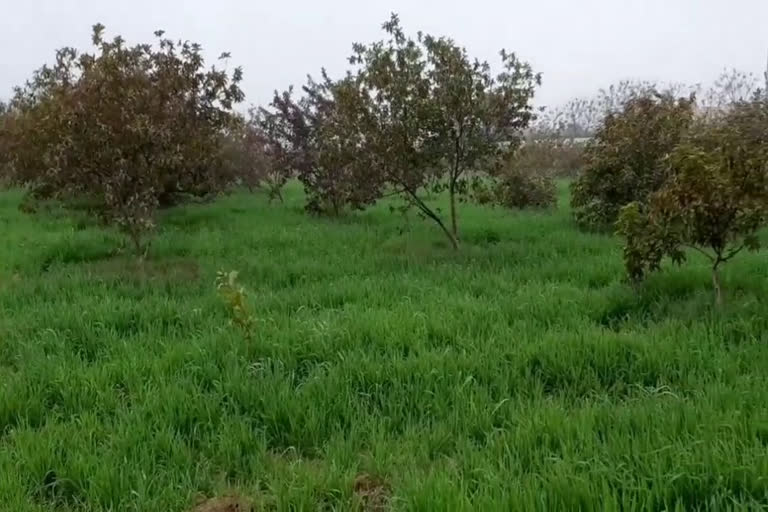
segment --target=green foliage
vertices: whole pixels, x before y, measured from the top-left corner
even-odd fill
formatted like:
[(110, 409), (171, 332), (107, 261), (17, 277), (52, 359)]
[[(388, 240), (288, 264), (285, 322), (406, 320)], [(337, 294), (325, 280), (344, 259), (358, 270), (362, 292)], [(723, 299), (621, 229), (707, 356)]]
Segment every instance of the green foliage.
[(676, 98), (669, 94), (654, 93), (631, 97), (618, 113), (609, 113), (585, 149), (585, 167), (572, 187), (572, 208), (575, 219), (582, 227), (593, 229), (605, 229), (615, 222), (621, 208), (635, 201), (643, 202), (653, 192), (659, 189), (666, 179), (668, 166), (664, 160), (681, 140), (693, 118), (694, 99)]
[(104, 26), (96, 25), (93, 32), (94, 54), (80, 53), (70, 47), (58, 50), (55, 65), (42, 67), (23, 88), (17, 89), (11, 108), (16, 118), (12, 132), (11, 162), (14, 181), (32, 186), (35, 197), (65, 199), (86, 197), (96, 205), (96, 213), (105, 220), (118, 226), (129, 235), (139, 253), (147, 250), (145, 235), (154, 227), (156, 209), (172, 205), (189, 196), (202, 197), (214, 194), (230, 184), (233, 178), (227, 175), (221, 150), (225, 133), (231, 125), (233, 105), (244, 98), (239, 85), (243, 73), (237, 68), (231, 75), (214, 67), (206, 71), (200, 45), (163, 38), (163, 31), (157, 31), (157, 45), (140, 44), (129, 47), (122, 38), (104, 39)]
[(768, 223), (768, 105), (760, 100), (735, 105), (723, 116), (701, 120), (668, 159), (668, 178), (661, 188), (650, 195), (647, 205), (632, 204), (622, 211), (618, 224), (619, 232), (626, 237), (625, 260), (630, 276), (635, 279), (641, 279), (646, 272), (658, 269), (663, 257), (668, 255), (678, 263), (685, 259), (684, 247), (691, 247), (706, 255), (712, 264), (714, 284), (718, 303), (722, 300), (718, 268), (744, 250), (755, 250), (759, 247), (758, 230)]

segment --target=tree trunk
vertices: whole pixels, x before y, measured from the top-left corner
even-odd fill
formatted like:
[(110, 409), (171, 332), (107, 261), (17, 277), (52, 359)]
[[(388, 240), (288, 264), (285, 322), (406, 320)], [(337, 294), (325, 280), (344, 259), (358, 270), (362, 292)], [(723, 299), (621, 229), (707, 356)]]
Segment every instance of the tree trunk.
[(458, 250), (459, 248), (458, 240), (442, 221), (441, 218), (432, 211), (417, 194), (410, 190), (404, 191), (412, 198), (412, 204), (416, 206), (426, 217), (428, 217), (438, 224), (451, 243), (454, 250)]
[(443, 222), (438, 215), (437, 215), (422, 202), (420, 201), (416, 204), (422, 212), (428, 217), (438, 224), (451, 243), (454, 250), (458, 250), (459, 248), (458, 240)]
[(141, 242), (141, 236), (135, 230), (131, 229), (129, 235), (131, 239), (134, 246), (134, 251), (136, 256), (140, 259), (142, 258), (143, 248)]
[(458, 240), (457, 214), (456, 208), (456, 204), (455, 183), (452, 181), (449, 189), (450, 201), (451, 220), (452, 228), (452, 234), (454, 239)]
[(446, 235), (451, 243), (454, 250), (458, 250), (459, 248), (458, 239), (454, 235), (437, 216), (433, 217), (433, 218), (438, 224)]
[(713, 285), (715, 293), (715, 303), (718, 308), (722, 307), (723, 301), (722, 290), (719, 273), (718, 266), (720, 262), (718, 261), (713, 265), (712, 272), (712, 277)]

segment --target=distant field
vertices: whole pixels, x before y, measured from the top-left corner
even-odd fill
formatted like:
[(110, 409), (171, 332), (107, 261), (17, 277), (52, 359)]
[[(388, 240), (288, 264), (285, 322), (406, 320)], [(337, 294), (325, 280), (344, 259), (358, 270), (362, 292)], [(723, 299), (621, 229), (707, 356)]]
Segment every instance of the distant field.
[[(131, 256), (116, 253), (121, 236), (94, 224), (52, 212), (29, 216), (18, 212), (19, 192), (0, 194), (0, 509), (11, 511), (186, 511), (206, 497), (236, 494), (250, 498), (260, 510), (754, 510), (768, 506), (768, 260), (765, 253), (744, 255), (725, 267), (726, 306), (714, 312), (709, 272), (702, 258), (653, 276), (638, 292), (624, 284), (619, 241), (611, 236), (580, 234), (571, 224), (564, 185), (558, 212), (522, 213), (463, 205), (461, 221), (463, 248), (455, 254), (435, 226), (412, 215), (408, 221), (383, 206), (338, 220), (312, 218), (301, 212), (302, 192), (295, 186), (287, 192), (287, 204), (269, 206), (263, 195), (236, 195), (209, 205), (183, 207), (166, 213), (148, 261), (140, 268)], [(213, 285), (217, 270), (238, 270), (258, 323), (250, 340), (233, 324)]]

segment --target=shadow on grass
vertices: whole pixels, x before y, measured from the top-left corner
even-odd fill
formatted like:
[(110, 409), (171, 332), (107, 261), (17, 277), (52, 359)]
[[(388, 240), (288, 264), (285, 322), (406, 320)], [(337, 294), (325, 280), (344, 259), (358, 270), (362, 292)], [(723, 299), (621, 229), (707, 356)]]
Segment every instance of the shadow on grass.
[(47, 248), (43, 254), (39, 266), (40, 272), (48, 272), (53, 267), (57, 265), (65, 265), (89, 263), (107, 260), (114, 257), (119, 251), (116, 247), (104, 242), (103, 239), (96, 240), (92, 239), (81, 240), (76, 237), (71, 238), (67, 238), (62, 241)]
[(200, 268), (195, 260), (186, 258), (172, 258), (156, 261), (151, 259), (142, 261), (133, 256), (120, 256), (111, 259), (93, 262), (82, 268), (89, 276), (102, 279), (119, 281), (158, 282), (182, 282), (187, 283), (199, 281), (200, 276)]

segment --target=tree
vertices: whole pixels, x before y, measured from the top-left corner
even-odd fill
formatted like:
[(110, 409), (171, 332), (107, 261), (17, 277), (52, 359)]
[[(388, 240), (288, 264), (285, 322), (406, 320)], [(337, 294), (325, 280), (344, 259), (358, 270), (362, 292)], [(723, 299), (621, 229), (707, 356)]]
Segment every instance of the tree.
[(237, 184), (246, 186), (252, 192), (257, 189), (262, 189), (266, 191), (270, 203), (275, 200), (283, 201), (282, 189), (291, 175), (276, 163), (276, 157), (271, 151), (268, 137), (262, 129), (260, 112), (255, 108), (250, 110), (249, 118), (239, 115), (235, 116), (235, 121), (232, 129), (225, 139), (225, 152), (228, 169), (228, 174), (234, 176)]
[(721, 113), (730, 108), (730, 106), (750, 100), (755, 93), (758, 87), (758, 79), (754, 74), (734, 69), (724, 69), (709, 89), (705, 91), (701, 104), (704, 113), (708, 114)]
[(768, 223), (768, 106), (763, 100), (735, 103), (726, 116), (699, 121), (682, 143), (675, 148), (668, 160), (669, 176), (661, 188), (652, 194), (646, 204), (633, 203), (623, 209), (618, 222), (619, 233), (626, 238), (624, 260), (630, 277), (638, 281), (649, 271), (657, 270), (665, 256), (670, 256), (674, 262), (681, 263), (685, 258), (684, 248), (691, 248), (706, 256), (711, 264), (712, 278), (717, 304), (722, 304), (722, 289), (719, 268), (746, 249), (755, 250), (759, 248), (758, 230)]
[[(504, 71), (494, 78), (487, 63), (471, 62), (463, 49), (458, 47), (449, 39), (419, 35), (415, 40), (405, 35), (396, 14), (382, 26), (390, 39), (368, 45), (356, 44), (350, 62), (358, 68), (348, 78), (352, 84), (347, 100), (357, 105), (349, 110), (357, 131), (363, 135), (361, 143), (369, 165), (392, 190), (423, 215), (437, 223), (454, 248), (458, 248), (457, 196), (466, 194), (469, 189), (468, 173), (486, 173), (505, 160), (518, 146), (521, 133), (532, 117), (530, 101), (540, 77), (532, 72), (530, 66), (518, 60), (514, 54), (501, 52)], [(439, 211), (427, 203), (426, 193), (446, 189), (450, 192), (451, 226), (446, 226)]]
[[(504, 71), (496, 77), (492, 76), (488, 62), (470, 61), (465, 49), (458, 46), (450, 39), (425, 36), (423, 42), (428, 65), (426, 74), (431, 90), (430, 100), (437, 115), (436, 124), (435, 150), (444, 156), (445, 171), (440, 173), (449, 193), (452, 237), (458, 241), (457, 208), (457, 197), (469, 193), (471, 180), (477, 181), (484, 174), (493, 174), (520, 145), (522, 132), (534, 117), (531, 101), (536, 88), (541, 82), (541, 76), (533, 72), (529, 64), (520, 61), (514, 54), (501, 50), (501, 58)], [(468, 179), (468, 172), (472, 172), (472, 179)]]
[(693, 119), (694, 97), (677, 99), (668, 94), (655, 93), (629, 99), (619, 113), (609, 113), (593, 138), (587, 144), (584, 155), (585, 165), (582, 173), (572, 185), (572, 205), (575, 219), (581, 226), (593, 229), (606, 228), (614, 223), (622, 206), (635, 201), (643, 202), (649, 194), (659, 189), (667, 178), (667, 167), (664, 163), (665, 158), (679, 142)]
[(230, 184), (232, 177), (225, 172), (222, 148), (225, 134), (231, 125), (233, 105), (244, 98), (239, 86), (243, 74), (239, 68), (230, 73), (214, 68), (206, 70), (200, 45), (166, 39), (162, 31), (156, 32), (157, 47), (145, 43), (129, 47), (121, 37), (105, 40), (103, 25), (95, 25), (93, 32), (94, 54), (80, 53), (71, 48), (59, 49), (54, 66), (41, 68), (25, 86), (17, 89), (11, 108), (18, 113), (13, 132), (12, 164), (15, 181), (30, 184), (36, 197), (64, 199), (87, 198), (93, 211), (128, 234), (138, 253), (145, 254), (149, 246), (144, 236), (154, 225), (155, 212), (159, 207), (170, 206), (190, 196), (202, 197), (214, 194)]
[(12, 119), (12, 114), (9, 105), (0, 100), (0, 185), (10, 178), (10, 159), (9, 152), (11, 148), (10, 134)]
[(638, 99), (651, 96), (660, 89), (655, 83), (647, 81), (629, 80), (623, 80), (600, 90), (594, 100), (595, 104), (594, 108), (597, 113), (597, 118), (598, 126), (604, 122), (605, 117), (611, 114), (616, 114), (622, 111), (626, 104)]

